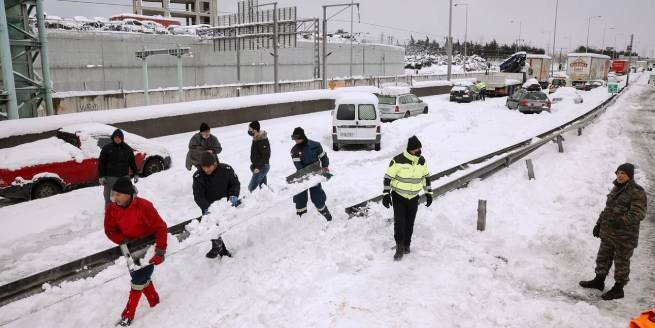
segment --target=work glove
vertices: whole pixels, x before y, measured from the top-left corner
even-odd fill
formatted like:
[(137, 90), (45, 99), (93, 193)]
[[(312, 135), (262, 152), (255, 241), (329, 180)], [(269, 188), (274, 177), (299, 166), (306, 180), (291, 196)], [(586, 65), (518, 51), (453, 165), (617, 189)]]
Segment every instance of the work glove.
[(233, 207), (237, 207), (239, 204), (238, 197), (236, 196), (230, 196), (229, 199), (229, 201)]
[(389, 208), (392, 204), (391, 195), (387, 193), (388, 194), (384, 194), (383, 198), (382, 203), (385, 208)]
[(597, 238), (601, 237), (600, 236), (600, 225), (598, 224), (596, 224), (593, 229), (593, 236)]
[(155, 254), (149, 261), (150, 264), (158, 265), (164, 262), (165, 258), (165, 251), (163, 250), (155, 250)]
[(426, 207), (430, 207), (432, 203), (433, 199), (432, 194), (427, 194), (425, 195), (426, 197)]
[(105, 177), (100, 177), (98, 180), (100, 185), (103, 185), (104, 186), (106, 181)]
[(210, 213), (208, 209), (204, 209), (203, 211), (202, 209), (202, 213), (203, 217), (205, 215), (211, 214)]
[(135, 175), (133, 177), (133, 182), (135, 185), (138, 181), (138, 177), (139, 176)]
[(255, 174), (261, 173), (260, 172), (260, 170), (256, 168), (253, 170), (254, 175)]

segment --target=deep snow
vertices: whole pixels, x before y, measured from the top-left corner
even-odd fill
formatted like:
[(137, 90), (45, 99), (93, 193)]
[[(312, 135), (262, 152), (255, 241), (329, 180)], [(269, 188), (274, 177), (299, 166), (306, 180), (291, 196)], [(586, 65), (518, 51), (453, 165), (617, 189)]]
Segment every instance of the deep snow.
[[(430, 209), (419, 208), (412, 253), (400, 263), (393, 263), (391, 211), (376, 205), (369, 217), (347, 220), (342, 208), (378, 194), (388, 160), (404, 148), (408, 136), (418, 134), (432, 173), (548, 130), (594, 107), (608, 96), (604, 88), (584, 93), (584, 104), (556, 104), (552, 114), (526, 115), (504, 109), (504, 97), (468, 105), (448, 103), (446, 96), (426, 97), (431, 113), (383, 125), (383, 151), (329, 151), (329, 112), (264, 121), (274, 151), (269, 179), (274, 190), (283, 190), (282, 178), (294, 170), (287, 152), (291, 146), (288, 136), (295, 125), (303, 125), (310, 137), (322, 142), (329, 154), (334, 178), (324, 185), (335, 221), (327, 225), (316, 211), (298, 221), (288, 195), (261, 190), (247, 197), (243, 209), (230, 209), (223, 203), (214, 208), (212, 218), (221, 220), (224, 238), (236, 257), (218, 262), (203, 258), (216, 228), (207, 224), (194, 225), (192, 236), (180, 244), (171, 237), (168, 260), (156, 270), (154, 279), (164, 302), (153, 310), (141, 304), (134, 327), (301, 326), (339, 327), (416, 326), (474, 327), (577, 327), (581, 321), (599, 327), (626, 327), (628, 319), (654, 303), (638, 296), (639, 279), (627, 287), (627, 299), (617, 302), (576, 301), (562, 294), (588, 295), (577, 287), (577, 281), (593, 274), (593, 260), (599, 242), (589, 233), (604, 203), (617, 163), (640, 160), (634, 157), (628, 136), (622, 132), (623, 111), (634, 107), (630, 100), (645, 89), (643, 78), (580, 137), (566, 135), (565, 155), (547, 146), (532, 155), (538, 180), (528, 181), (523, 165), (515, 165), (482, 182), (471, 183), (469, 188), (455, 191), (437, 200)], [(2, 208), (0, 216), (11, 218), (2, 234), (2, 280), (6, 282), (110, 246), (101, 230), (102, 197), (99, 188), (89, 188), (58, 196)], [(22, 317), (8, 326), (47, 326), (60, 321), (62, 326), (111, 326), (121, 311), (129, 288), (124, 262), (120, 260), (95, 278), (73, 282), (1, 308), (1, 321)], [(167, 144), (173, 153), (174, 168), (139, 182), (140, 195), (153, 201), (170, 225), (199, 214), (190, 196), (191, 174), (183, 168), (184, 152), (191, 133), (157, 139)], [(221, 158), (236, 168), (244, 189), (249, 178), (246, 125), (214, 129), (224, 148)], [(475, 232), (477, 199), (488, 199), (488, 231)], [(6, 231), (25, 226), (26, 212), (34, 225), (14, 234)], [(80, 291), (84, 291), (43, 310), (39, 309)], [(633, 259), (637, 274), (641, 257)], [(640, 171), (635, 179), (644, 184)]]

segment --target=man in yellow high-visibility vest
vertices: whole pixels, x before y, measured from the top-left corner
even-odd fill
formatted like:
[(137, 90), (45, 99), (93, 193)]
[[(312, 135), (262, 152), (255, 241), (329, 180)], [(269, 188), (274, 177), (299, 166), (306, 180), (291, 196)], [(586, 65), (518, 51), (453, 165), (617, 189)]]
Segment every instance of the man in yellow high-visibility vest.
[(432, 202), (432, 193), (428, 168), (424, 157), (421, 156), (421, 150), (422, 146), (419, 140), (416, 136), (412, 136), (408, 141), (407, 150), (393, 158), (389, 165), (384, 178), (384, 190), (383, 204), (387, 209), (393, 204), (394, 214), (394, 238), (396, 242), (396, 251), (394, 255), (394, 260), (398, 261), (402, 258), (404, 254), (409, 254), (412, 234), (419, 201), (419, 194), (422, 190), (425, 191), (427, 201), (425, 206), (429, 207)]

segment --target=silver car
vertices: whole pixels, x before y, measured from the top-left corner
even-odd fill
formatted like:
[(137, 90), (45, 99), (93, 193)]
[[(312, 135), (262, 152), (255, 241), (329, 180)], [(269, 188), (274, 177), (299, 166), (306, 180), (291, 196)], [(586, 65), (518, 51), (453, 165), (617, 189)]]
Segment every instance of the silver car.
[(551, 102), (548, 97), (547, 94), (541, 91), (529, 91), (525, 89), (518, 89), (510, 96), (508, 98), (505, 105), (510, 109), (518, 109), (522, 113), (541, 113), (542, 111), (546, 111), (550, 112), (551, 108)]
[(378, 97), (380, 116), (383, 121), (387, 121), (414, 116), (421, 114), (428, 114), (428, 105), (416, 96), (408, 93), (406, 94), (395, 95), (379, 94), (374, 94)]

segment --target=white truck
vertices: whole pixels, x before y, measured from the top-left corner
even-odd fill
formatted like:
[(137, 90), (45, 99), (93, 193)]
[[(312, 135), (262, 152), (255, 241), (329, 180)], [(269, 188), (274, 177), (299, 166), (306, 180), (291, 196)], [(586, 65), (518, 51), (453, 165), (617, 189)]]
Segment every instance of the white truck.
[(485, 95), (496, 96), (507, 96), (512, 94), (515, 89), (521, 88), (523, 81), (523, 73), (494, 72), (487, 75), (480, 75), (477, 79), (483, 82), (486, 86)]
[(527, 54), (525, 64), (527, 79), (535, 78), (539, 83), (543, 89), (548, 88), (548, 80), (550, 76), (551, 66), (552, 62), (552, 58), (549, 56), (541, 54)]
[(610, 68), (610, 57), (605, 55), (590, 53), (569, 53), (567, 57), (567, 75), (570, 77), (571, 85), (579, 89), (585, 88), (585, 84), (590, 81), (599, 80), (607, 81), (608, 75)]

